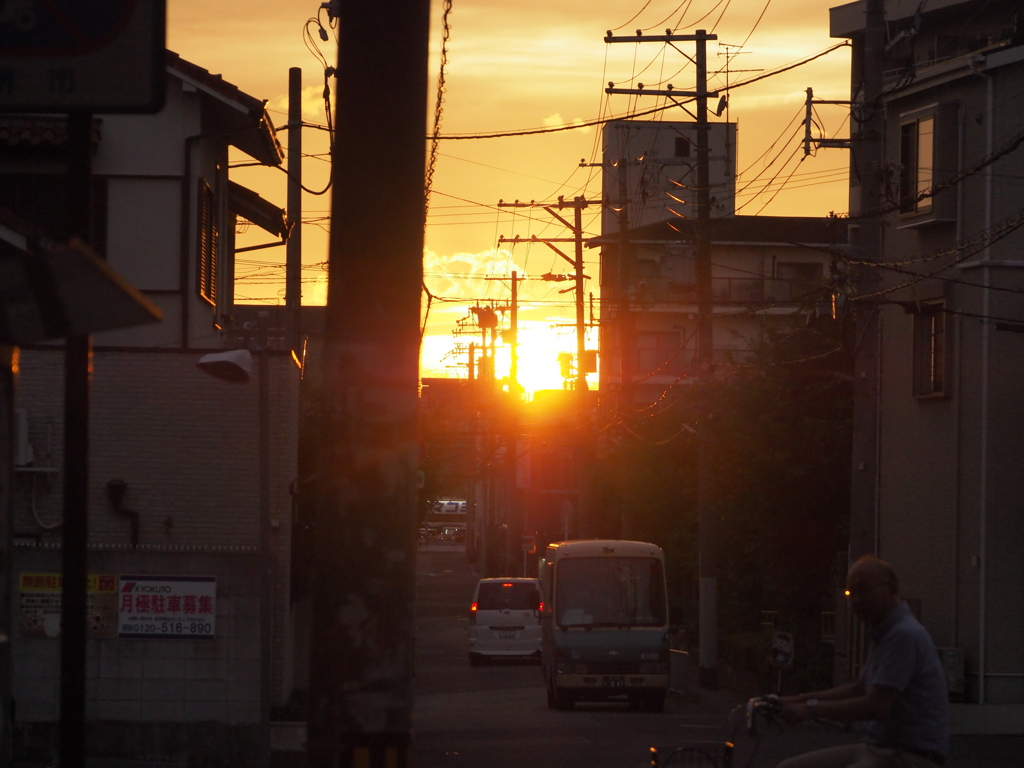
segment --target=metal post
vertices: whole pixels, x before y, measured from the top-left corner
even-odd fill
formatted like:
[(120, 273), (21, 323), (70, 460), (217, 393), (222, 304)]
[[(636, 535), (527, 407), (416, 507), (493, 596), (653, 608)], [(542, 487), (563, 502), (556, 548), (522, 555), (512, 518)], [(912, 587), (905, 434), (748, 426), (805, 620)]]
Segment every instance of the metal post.
[[(79, 768), (85, 764), (86, 643), (86, 600), (88, 557), (88, 502), (89, 419), (92, 364), (92, 343), (89, 334), (65, 338), (64, 489), (64, 521), (62, 529), (62, 589), (59, 765), (63, 768)], [(91, 191), (92, 115), (88, 112), (78, 112), (68, 115), (69, 189), (69, 233), (91, 241)]]
[(260, 311), (257, 316), (258, 393), (259, 425), (259, 519), (260, 617), (260, 757), (263, 768), (269, 768), (271, 761), (270, 727), (273, 690), (272, 636), (273, 630), (273, 556), (271, 548), (270, 505), (270, 475), (271, 471), (269, 417), (269, 361), (268, 312)]

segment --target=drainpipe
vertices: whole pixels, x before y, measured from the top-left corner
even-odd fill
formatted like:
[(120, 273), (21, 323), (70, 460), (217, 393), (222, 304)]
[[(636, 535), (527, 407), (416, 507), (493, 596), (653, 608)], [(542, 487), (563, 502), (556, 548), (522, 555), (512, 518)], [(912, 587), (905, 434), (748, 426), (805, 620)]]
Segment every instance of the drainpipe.
[[(991, 296), (990, 287), (991, 273), (990, 264), (991, 254), (990, 245), (986, 245), (982, 259), (982, 337), (981, 341), (980, 464), (979, 509), (979, 614), (978, 637), (979, 646), (978, 667), (978, 704), (986, 704), (987, 646), (987, 564), (988, 460), (989, 380), (991, 326), (988, 320), (991, 308)], [(984, 69), (984, 58), (971, 62), (974, 73), (984, 78), (986, 86), (986, 156), (991, 155), (993, 148), (994, 118), (994, 77)], [(984, 173), (984, 229), (989, 232), (992, 220), (992, 163), (986, 166)]]
[(133, 549), (138, 547), (139, 539), (139, 516), (138, 512), (124, 505), (124, 498), (128, 487), (126, 481), (120, 478), (115, 478), (108, 481), (107, 488), (108, 497), (112, 507), (117, 514), (128, 517), (131, 525), (131, 544)]

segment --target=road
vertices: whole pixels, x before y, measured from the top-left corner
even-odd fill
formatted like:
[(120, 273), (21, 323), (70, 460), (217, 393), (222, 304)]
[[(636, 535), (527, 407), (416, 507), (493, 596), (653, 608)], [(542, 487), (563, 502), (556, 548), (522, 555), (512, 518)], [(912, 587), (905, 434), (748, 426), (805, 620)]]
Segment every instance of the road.
[[(573, 711), (558, 712), (548, 709), (540, 667), (535, 663), (518, 663), (471, 667), (467, 657), (468, 609), (476, 577), (462, 552), (420, 552), (417, 581), (416, 693), (413, 759), (414, 768), (561, 768), (583, 766), (590, 768), (638, 768), (649, 765), (648, 748), (719, 743), (735, 730), (729, 726), (727, 714), (739, 697), (703, 694), (699, 702), (690, 697), (670, 697), (663, 714), (633, 712), (622, 704), (578, 704)], [(766, 734), (754, 767), (771, 766), (782, 756), (806, 749), (849, 740), (849, 736), (832, 732), (808, 732), (799, 728), (799, 744), (792, 739), (796, 732)], [(742, 752), (735, 768), (746, 766), (747, 737), (733, 736)]]

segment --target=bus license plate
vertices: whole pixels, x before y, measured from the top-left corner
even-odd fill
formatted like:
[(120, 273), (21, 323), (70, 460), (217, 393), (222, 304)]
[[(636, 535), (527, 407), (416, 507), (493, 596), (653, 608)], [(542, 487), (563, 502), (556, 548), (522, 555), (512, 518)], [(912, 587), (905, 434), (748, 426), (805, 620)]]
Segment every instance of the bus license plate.
[(604, 687), (613, 688), (625, 688), (625, 676), (604, 676), (602, 679), (602, 683)]

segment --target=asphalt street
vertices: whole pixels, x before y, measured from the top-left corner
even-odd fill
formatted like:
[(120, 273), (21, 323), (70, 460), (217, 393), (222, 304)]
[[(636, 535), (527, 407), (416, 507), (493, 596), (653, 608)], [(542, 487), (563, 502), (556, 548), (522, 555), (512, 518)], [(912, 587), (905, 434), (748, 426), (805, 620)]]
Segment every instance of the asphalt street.
[[(546, 709), (539, 667), (529, 664), (471, 668), (465, 656), (468, 605), (476, 575), (462, 552), (423, 552), (420, 557), (417, 590), (417, 656), (413, 764), (417, 768), (535, 768), (586, 765), (590, 768), (638, 768), (649, 765), (648, 747), (655, 746), (664, 754), (676, 747), (689, 745), (714, 752), (727, 738), (737, 744), (733, 768), (768, 768), (787, 756), (857, 740), (856, 734), (833, 726), (811, 724), (794, 727), (762, 727), (755, 741), (746, 736), (738, 710), (754, 692), (698, 689), (693, 681), (684, 695), (672, 695), (663, 714), (632, 713), (600, 705), (577, 706), (573, 712), (556, 712)], [(1024, 764), (1024, 737), (956, 736), (946, 768), (1021, 768)]]

